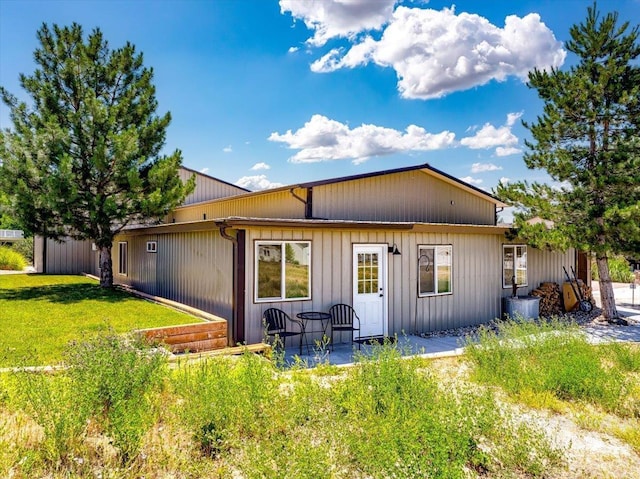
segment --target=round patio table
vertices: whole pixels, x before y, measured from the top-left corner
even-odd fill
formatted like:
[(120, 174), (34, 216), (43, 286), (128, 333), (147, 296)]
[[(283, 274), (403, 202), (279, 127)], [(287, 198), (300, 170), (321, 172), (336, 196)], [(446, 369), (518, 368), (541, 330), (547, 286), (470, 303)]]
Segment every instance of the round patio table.
[(308, 335), (315, 333), (322, 333), (322, 337), (326, 336), (326, 331), (332, 316), (328, 312), (313, 311), (307, 311), (296, 314), (296, 316), (303, 321), (305, 330), (305, 339), (307, 347), (307, 351), (309, 352), (309, 348)]

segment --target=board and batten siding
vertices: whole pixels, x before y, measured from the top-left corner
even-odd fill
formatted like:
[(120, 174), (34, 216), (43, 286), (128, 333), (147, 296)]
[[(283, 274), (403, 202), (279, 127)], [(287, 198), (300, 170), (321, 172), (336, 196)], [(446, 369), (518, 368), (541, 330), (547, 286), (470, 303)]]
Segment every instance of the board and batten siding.
[[(570, 248), (563, 252), (544, 251), (527, 246), (527, 275), (528, 285), (517, 289), (517, 295), (526, 295), (539, 287), (542, 282), (555, 282), (561, 285), (567, 280), (561, 267), (564, 266), (570, 273), (570, 265), (575, 268), (576, 254), (575, 249)], [(512, 292), (511, 286), (503, 290), (503, 297), (511, 296)], [(501, 244), (524, 244), (515, 242), (512, 243), (504, 242)]]
[(248, 192), (244, 189), (209, 176), (184, 168), (180, 168), (178, 174), (184, 184), (190, 179), (192, 175), (196, 175), (195, 184), (195, 190), (185, 198), (184, 205), (201, 202)]
[[(269, 307), (279, 307), (292, 317), (303, 311), (328, 311), (331, 305), (338, 303), (352, 304), (352, 253), (354, 244), (396, 244), (402, 255), (388, 255), (388, 330), (390, 335), (410, 334), (448, 329), (484, 323), (502, 316), (502, 297), (508, 293), (502, 287), (502, 245), (506, 243), (504, 236), (495, 234), (423, 233), (367, 230), (281, 229), (248, 228), (246, 238), (246, 282), (245, 323), (247, 343), (260, 342), (263, 338), (262, 313)], [(254, 302), (255, 244), (259, 240), (300, 240), (311, 241), (311, 300), (283, 301), (258, 303)], [(452, 294), (418, 297), (418, 245), (452, 245)], [(543, 281), (563, 282), (562, 266), (574, 265), (573, 252), (554, 253), (529, 249), (528, 254), (529, 287), (520, 289), (518, 294), (525, 294), (536, 288)]]
[[(222, 218), (234, 216), (247, 217), (303, 219), (305, 214), (305, 207), (304, 203), (292, 196), (291, 192), (281, 190), (269, 194), (248, 196), (236, 198), (226, 198), (221, 200), (180, 207), (168, 215), (166, 220), (168, 223), (175, 222), (185, 222), (201, 220), (205, 218), (209, 219)], [(295, 192), (300, 196), (304, 197), (306, 191), (299, 189)]]
[(37, 235), (34, 240), (34, 267), (37, 272), (41, 273), (45, 272), (51, 274), (77, 274), (86, 273), (96, 275), (98, 274), (98, 252), (92, 249), (92, 242), (87, 240), (83, 241), (76, 240), (69, 238), (62, 242), (58, 242), (51, 239), (45, 239)]
[[(114, 242), (114, 282), (127, 285), (146, 293), (159, 296), (206, 311), (228, 320), (231, 328), (233, 301), (232, 267), (233, 247), (231, 242), (220, 237), (220, 233), (216, 230), (181, 233), (165, 233), (142, 235), (119, 235)], [(126, 276), (118, 274), (119, 249), (117, 244), (122, 241), (128, 242), (128, 270)], [(157, 253), (146, 252), (147, 241), (157, 241)]]
[(411, 171), (327, 184), (313, 187), (313, 216), (317, 218), (358, 220), (359, 221), (385, 221), (491, 225), (495, 224), (495, 203), (420, 171)]

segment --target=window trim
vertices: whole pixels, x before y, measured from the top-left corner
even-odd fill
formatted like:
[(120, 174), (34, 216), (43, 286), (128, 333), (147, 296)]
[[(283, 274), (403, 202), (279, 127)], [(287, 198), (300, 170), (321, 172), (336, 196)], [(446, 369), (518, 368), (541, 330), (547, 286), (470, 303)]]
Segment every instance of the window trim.
[[(505, 259), (505, 253), (506, 249), (513, 249), (514, 263), (514, 271), (516, 271), (516, 256), (517, 248), (520, 247), (524, 248), (525, 258), (526, 256), (525, 273), (526, 281), (522, 284), (517, 284), (518, 288), (523, 287), (528, 287), (528, 249), (526, 244), (519, 243), (515, 244), (503, 244), (502, 247), (501, 270), (502, 270), (502, 288), (507, 289), (512, 288), (511, 278), (508, 278), (508, 283), (505, 277), (505, 269), (504, 265)], [(516, 276), (517, 279), (517, 273)]]
[[(128, 276), (128, 242), (124, 241), (120, 241), (122, 242), (118, 242), (118, 274), (122, 276)], [(122, 253), (124, 249), (124, 254)]]
[(147, 241), (146, 244), (146, 252), (149, 253), (157, 253), (157, 241), (153, 240), (151, 241)]
[[(424, 298), (422, 297), (444, 296), (453, 294), (453, 244), (418, 244), (417, 269), (418, 267), (417, 276), (417, 289), (418, 297)], [(434, 249), (434, 292), (430, 292), (424, 293), (420, 291), (420, 267), (421, 249)], [(451, 261), (449, 273), (449, 291), (445, 292), (438, 292), (437, 283), (438, 285), (437, 276), (438, 267), (437, 258), (439, 249), (449, 249)]]
[[(253, 273), (254, 277), (254, 303), (292, 302), (295, 301), (307, 301), (312, 299), (312, 275), (311, 271), (312, 257), (312, 240), (255, 240), (254, 245), (254, 269)], [(292, 243), (303, 243), (307, 244), (309, 249), (307, 282), (308, 280), (308, 296), (304, 297), (285, 298), (286, 290), (286, 245)], [(266, 245), (279, 245), (282, 247), (281, 262), (281, 295), (278, 297), (258, 298), (258, 284), (259, 276), (258, 272), (259, 252), (259, 247)]]

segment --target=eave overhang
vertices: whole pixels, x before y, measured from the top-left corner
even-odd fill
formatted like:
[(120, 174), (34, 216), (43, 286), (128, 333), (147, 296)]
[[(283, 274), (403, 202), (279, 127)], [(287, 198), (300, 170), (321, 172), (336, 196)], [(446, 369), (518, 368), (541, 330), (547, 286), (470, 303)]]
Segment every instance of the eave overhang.
[(240, 229), (253, 228), (290, 228), (319, 229), (403, 231), (421, 233), (491, 234), (502, 235), (511, 229), (509, 225), (482, 225), (435, 223), (355, 221), (347, 220), (297, 219), (260, 218), (242, 217), (228, 217), (222, 218), (176, 223), (130, 227), (124, 230), (119, 234), (128, 236), (217, 230), (221, 227)]

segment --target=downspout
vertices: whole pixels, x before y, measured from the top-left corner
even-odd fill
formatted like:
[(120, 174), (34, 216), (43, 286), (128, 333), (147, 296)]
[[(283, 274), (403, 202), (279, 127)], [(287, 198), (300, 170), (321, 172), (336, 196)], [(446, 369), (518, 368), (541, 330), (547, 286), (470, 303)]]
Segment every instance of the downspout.
[(295, 192), (295, 187), (291, 187), (289, 191), (292, 196), (301, 202), (305, 205), (305, 219), (313, 219), (312, 204), (312, 187), (306, 188), (307, 194), (307, 198), (305, 199), (299, 196)]
[[(233, 248), (232, 269), (232, 319), (233, 323), (231, 331), (232, 333), (232, 346), (245, 341), (244, 332), (244, 270), (245, 266), (244, 257), (244, 230), (237, 230), (237, 236), (235, 237), (226, 233), (229, 226), (223, 223), (218, 223), (219, 229), (221, 237), (232, 242)], [(239, 239), (241, 239), (243, 247), (241, 254), (239, 247)]]
[(498, 223), (498, 217), (499, 213), (501, 213), (504, 209), (504, 207), (497, 207), (495, 211), (494, 225), (495, 227)]

